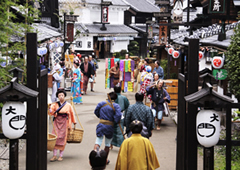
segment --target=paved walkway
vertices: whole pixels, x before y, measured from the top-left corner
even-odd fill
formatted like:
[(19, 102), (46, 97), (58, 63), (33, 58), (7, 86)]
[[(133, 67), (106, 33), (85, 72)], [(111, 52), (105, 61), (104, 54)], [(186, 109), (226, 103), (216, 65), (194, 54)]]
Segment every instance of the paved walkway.
[[(84, 128), (84, 135), (83, 140), (81, 144), (67, 144), (66, 148), (64, 152), (64, 158), (63, 162), (47, 162), (48, 170), (90, 170), (88, 156), (90, 152), (93, 148), (95, 141), (95, 130), (99, 120), (94, 114), (94, 110), (98, 102), (106, 100), (106, 93), (111, 91), (104, 88), (105, 82), (104, 83), (105, 77), (104, 79), (105, 74), (104, 67), (105, 62), (101, 61), (99, 64), (100, 68), (97, 73), (96, 83), (94, 88), (95, 92), (88, 92), (88, 94), (83, 96), (84, 105), (76, 105), (76, 109), (78, 113), (80, 120)], [(163, 120), (161, 131), (153, 131), (153, 135), (150, 139), (155, 149), (161, 167), (158, 169), (167, 170), (174, 170), (176, 165), (176, 140), (175, 142), (177, 128), (175, 124), (171, 118), (168, 117)], [(112, 151), (110, 151), (109, 158), (111, 162), (107, 167), (106, 170), (113, 170), (115, 166), (116, 161), (119, 148), (114, 147)], [(19, 169), (21, 170), (25, 170), (25, 148), (20, 152)], [(134, 93), (129, 92), (122, 95), (127, 96), (131, 104), (135, 104)], [(48, 161), (52, 156), (52, 151), (48, 156)], [(70, 93), (67, 95), (70, 96)]]

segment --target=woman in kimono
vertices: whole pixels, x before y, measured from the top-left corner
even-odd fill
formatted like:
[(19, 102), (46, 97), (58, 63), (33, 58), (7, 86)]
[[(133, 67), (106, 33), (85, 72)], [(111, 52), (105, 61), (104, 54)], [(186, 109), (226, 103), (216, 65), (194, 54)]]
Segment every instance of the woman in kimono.
[(154, 85), (147, 87), (146, 91), (148, 95), (151, 94), (152, 104), (152, 108), (153, 116), (157, 118), (157, 130), (160, 130), (160, 127), (163, 115), (164, 109), (164, 105), (163, 107), (164, 102), (166, 102), (170, 103), (170, 97), (168, 93), (163, 87), (163, 83), (164, 83), (162, 79), (161, 79), (156, 82), (156, 85)]
[[(53, 134), (57, 135), (56, 145), (55, 146), (53, 152), (53, 157), (49, 160), (52, 162), (57, 161), (55, 160), (62, 161), (63, 159), (63, 154), (67, 140), (67, 136), (68, 130), (72, 128), (72, 123), (73, 123), (75, 127), (76, 121), (74, 115), (72, 106), (68, 103), (65, 101), (66, 93), (63, 89), (59, 89), (56, 94), (57, 98), (58, 96), (59, 101), (52, 104), (49, 110), (50, 111), (50, 115), (52, 115), (55, 117), (54, 122), (54, 128), (52, 131)], [(60, 153), (59, 158), (57, 158), (57, 150), (60, 150)], [(56, 130), (56, 134), (55, 132)]]
[(109, 73), (110, 73), (111, 78), (113, 78), (113, 85), (116, 86), (119, 82), (120, 84), (120, 73), (119, 62), (115, 62), (114, 66), (110, 69)]
[(141, 84), (140, 88), (140, 92), (144, 94), (145, 97), (145, 93), (146, 87), (150, 85), (153, 81), (153, 76), (151, 72), (151, 66), (147, 66), (146, 68), (146, 72), (143, 72), (141, 75), (141, 79), (140, 84)]
[(52, 92), (52, 102), (56, 102), (57, 100), (56, 94), (58, 87), (57, 88), (57, 83), (60, 83), (64, 76), (64, 72), (61, 77), (60, 75), (59, 77), (59, 73), (58, 72), (60, 68), (61, 68), (59, 64), (57, 64), (53, 67), (52, 74), (51, 72), (53, 79), (52, 85), (53, 83)]
[(71, 93), (73, 93), (73, 100), (74, 104), (78, 104), (82, 103), (81, 88), (81, 77), (82, 79), (80, 69), (78, 68), (79, 66), (79, 62), (75, 60), (73, 64), (75, 69), (73, 72), (73, 76), (72, 83)]

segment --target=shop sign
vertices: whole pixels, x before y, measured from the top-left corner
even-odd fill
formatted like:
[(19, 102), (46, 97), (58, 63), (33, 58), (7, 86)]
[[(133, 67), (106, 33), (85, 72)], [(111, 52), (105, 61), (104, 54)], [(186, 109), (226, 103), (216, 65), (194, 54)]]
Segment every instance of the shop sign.
[(74, 24), (72, 23), (68, 23), (67, 26), (67, 41), (72, 42), (74, 41)]
[(163, 24), (167, 24), (167, 22), (160, 22), (159, 31), (159, 44), (163, 44), (166, 45), (167, 44), (168, 34), (167, 36), (167, 31), (168, 27), (164, 25), (160, 25)]
[(213, 72), (213, 76), (214, 76), (216, 80), (225, 80), (227, 77), (227, 70), (225, 69), (214, 69)]
[(109, 10), (107, 6), (102, 6), (102, 23), (108, 23), (108, 17), (109, 11), (107, 10)]
[(226, 13), (226, 5), (225, 0), (210, 0), (209, 3), (209, 13), (212, 14), (222, 14)]

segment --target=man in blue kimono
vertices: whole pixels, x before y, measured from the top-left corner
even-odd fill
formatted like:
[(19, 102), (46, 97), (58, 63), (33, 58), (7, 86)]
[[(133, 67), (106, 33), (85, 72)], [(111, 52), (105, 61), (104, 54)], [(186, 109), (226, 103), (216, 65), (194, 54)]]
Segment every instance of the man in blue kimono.
[(114, 123), (119, 123), (121, 119), (122, 115), (120, 106), (118, 104), (110, 102), (113, 101), (115, 101), (117, 98), (117, 94), (114, 92), (112, 92), (108, 94), (110, 98), (105, 103), (105, 101), (98, 103), (98, 104), (94, 112), (97, 117), (100, 118), (100, 121), (96, 129), (96, 134), (97, 136), (94, 148), (95, 151), (99, 146), (99, 149), (101, 145), (103, 140), (103, 136), (105, 136), (105, 147), (104, 149), (108, 156), (110, 145), (111, 147), (111, 142), (113, 137), (114, 127)]
[(163, 69), (160, 65), (159, 61), (155, 61), (155, 68), (153, 70), (153, 74), (155, 74), (153, 75), (158, 74), (160, 79), (164, 79), (164, 70)]

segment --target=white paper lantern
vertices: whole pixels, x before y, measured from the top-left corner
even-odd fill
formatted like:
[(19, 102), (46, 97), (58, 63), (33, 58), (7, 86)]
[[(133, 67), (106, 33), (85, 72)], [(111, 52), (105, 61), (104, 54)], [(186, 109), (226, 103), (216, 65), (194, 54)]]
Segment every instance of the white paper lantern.
[(56, 44), (52, 43), (50, 44), (49, 45), (49, 51), (52, 51), (54, 47), (54, 45)]
[(204, 53), (200, 51), (199, 52), (199, 60), (203, 59), (204, 57)]
[(63, 47), (64, 45), (63, 41), (60, 41), (59, 44), (60, 47)]
[(219, 69), (222, 68), (222, 67), (224, 63), (224, 62), (223, 58), (219, 56), (214, 56), (216, 57), (213, 57), (212, 61), (212, 65), (215, 69)]
[(220, 116), (213, 110), (201, 110), (197, 115), (196, 121), (196, 125), (197, 139), (200, 144), (205, 147), (211, 147), (217, 144), (219, 140), (220, 134)]
[(168, 48), (168, 54), (171, 55), (172, 55), (172, 54), (174, 50), (173, 48)]
[(37, 51), (37, 53), (40, 57), (41, 55), (41, 48), (38, 48)]
[(54, 42), (54, 48), (58, 48), (59, 46), (58, 42)]
[(24, 133), (26, 121), (26, 107), (23, 102), (8, 101), (3, 105), (2, 112), (2, 129), (3, 133), (7, 138), (12, 139), (16, 139), (21, 137)]
[(47, 48), (45, 47), (42, 48), (42, 53), (43, 55), (47, 54)]
[(179, 58), (180, 54), (180, 52), (178, 51), (173, 51), (172, 53), (172, 57), (176, 59)]

